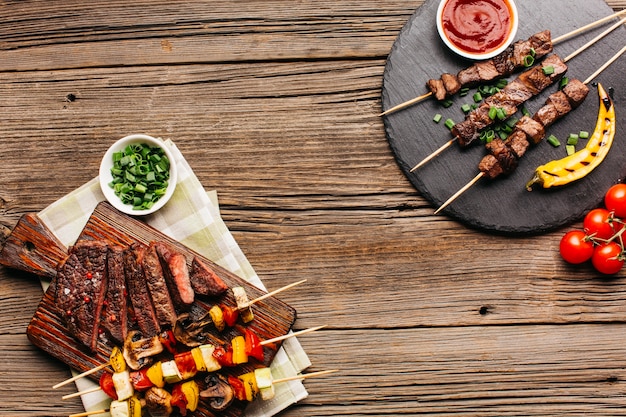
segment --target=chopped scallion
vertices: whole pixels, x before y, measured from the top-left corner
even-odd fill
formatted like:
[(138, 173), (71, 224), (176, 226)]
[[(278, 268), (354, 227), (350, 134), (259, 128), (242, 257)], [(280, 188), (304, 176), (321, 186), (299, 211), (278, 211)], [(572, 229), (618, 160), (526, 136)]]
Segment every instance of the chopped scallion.
[(450, 130), (454, 127), (455, 123), (452, 119), (448, 118), (445, 122), (445, 126)]
[(544, 75), (549, 75), (553, 74), (555, 70), (553, 66), (546, 66), (542, 68)]
[(557, 137), (552, 134), (546, 139), (548, 143), (555, 147), (556, 147), (560, 146), (560, 142)]
[(568, 156), (574, 154), (576, 152), (575, 147), (574, 145), (567, 144), (566, 147), (566, 152)]
[(476, 92), (473, 96), (473, 99), (475, 103), (481, 102), (483, 98), (480, 92)]
[(587, 131), (580, 131), (578, 135), (579, 137), (579, 138), (584, 140), (589, 138), (589, 132)]
[(438, 113), (434, 115), (433, 120), (435, 123), (439, 123), (442, 119), (443, 116), (440, 114)]
[(577, 134), (575, 134), (571, 133), (568, 137), (567, 141), (567, 145), (577, 145), (579, 137)]

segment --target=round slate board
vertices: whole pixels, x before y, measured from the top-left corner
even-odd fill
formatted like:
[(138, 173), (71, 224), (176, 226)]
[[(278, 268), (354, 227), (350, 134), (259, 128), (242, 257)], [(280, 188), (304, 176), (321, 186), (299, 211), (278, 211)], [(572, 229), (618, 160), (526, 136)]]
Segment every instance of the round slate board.
[[(589, 210), (601, 204), (604, 192), (626, 175), (626, 139), (624, 132), (626, 101), (626, 54), (604, 71), (590, 85), (590, 94), (581, 106), (549, 128), (546, 134), (554, 134), (564, 144), (555, 149), (545, 141), (529, 149), (512, 175), (491, 181), (483, 178), (441, 212), (471, 227), (487, 232), (511, 235), (522, 235), (543, 233), (580, 219)], [(431, 161), (411, 174), (410, 169), (452, 137), (443, 122), (435, 123), (432, 116), (439, 113), (458, 122), (465, 118), (460, 105), (472, 102), (471, 94), (464, 97), (454, 96), (452, 107), (444, 108), (433, 98), (384, 117), (386, 135), (399, 165), (413, 185), (436, 208), (478, 174), (477, 164), (485, 154), (484, 147), (479, 145), (463, 150), (455, 144)], [(439, 0), (426, 0), (403, 27), (392, 48), (385, 67), (382, 91), (382, 108), (387, 109), (427, 92), (425, 84), (429, 78), (437, 78), (443, 72), (455, 73), (471, 64), (448, 50), (438, 36), (434, 21)], [(563, 187), (545, 190), (537, 187), (530, 193), (524, 187), (538, 165), (566, 156), (564, 143), (569, 134), (584, 130), (592, 132), (596, 123), (599, 101), (595, 82), (599, 82), (612, 93), (617, 113), (617, 131), (612, 149), (599, 167), (583, 179)], [(520, 21), (517, 39), (525, 39), (541, 30), (550, 29), (554, 38), (613, 13), (603, 0), (525, 0), (518, 2)], [(584, 52), (569, 61), (567, 76), (583, 81), (622, 48), (626, 39), (626, 28), (622, 26)], [(554, 51), (563, 59), (617, 21), (613, 20), (603, 26), (556, 45)], [(558, 86), (554, 85), (525, 104), (532, 115), (544, 104), (548, 95), (556, 91)], [(580, 141), (577, 150), (587, 142)]]

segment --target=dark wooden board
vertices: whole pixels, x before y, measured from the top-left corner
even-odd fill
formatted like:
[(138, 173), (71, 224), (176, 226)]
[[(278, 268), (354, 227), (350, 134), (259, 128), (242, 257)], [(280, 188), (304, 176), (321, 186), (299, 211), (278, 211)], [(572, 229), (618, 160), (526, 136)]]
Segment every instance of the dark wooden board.
[[(237, 276), (139, 220), (122, 214), (107, 203), (101, 203), (95, 209), (78, 240), (104, 240), (114, 244), (127, 245), (137, 242), (146, 244), (153, 240), (164, 241), (172, 245), (187, 258), (189, 265), (194, 256), (198, 256), (213, 268), (229, 287), (243, 286), (251, 300), (265, 293)], [(81, 372), (89, 370), (102, 363), (106, 363), (113, 345), (105, 340), (100, 340), (96, 353), (87, 352), (74, 338), (70, 336), (54, 305), (54, 291), (55, 279), (53, 279), (27, 329), (27, 334), (32, 343), (49, 354)], [(255, 332), (262, 339), (269, 339), (286, 334), (291, 328), (296, 318), (296, 310), (274, 297), (269, 297), (253, 305), (254, 320), (244, 326)], [(263, 364), (257, 363), (253, 360), (247, 364), (232, 368), (223, 368), (223, 374), (239, 375), (261, 366), (269, 366), (281, 344), (280, 342), (264, 347), (265, 356)], [(231, 292), (227, 293), (218, 299), (196, 299), (191, 309), (194, 314), (200, 315), (208, 311), (211, 305), (219, 302), (232, 306), (236, 305)], [(233, 336), (241, 333), (241, 329), (236, 326), (221, 333), (216, 332), (209, 335), (211, 343), (218, 344), (229, 343)], [(241, 415), (246, 404), (236, 402), (222, 415), (232, 417)], [(215, 415), (201, 402), (199, 408), (193, 415), (197, 417), (211, 416)], [(101, 374), (100, 372), (89, 377), (97, 381)]]
[[(512, 176), (491, 181), (482, 179), (442, 212), (471, 227), (487, 232), (515, 235), (543, 233), (580, 219), (589, 210), (601, 203), (604, 192), (626, 175), (626, 165), (623, 161), (626, 145), (624, 134), (626, 95), (626, 57), (623, 56), (595, 79), (612, 92), (616, 107), (617, 131), (612, 149), (601, 165), (582, 180), (557, 189), (526, 191), (524, 186), (538, 165), (565, 156), (565, 146), (554, 148), (544, 141), (528, 151)], [(384, 117), (386, 135), (399, 165), (413, 185), (437, 208), (478, 173), (477, 164), (486, 152), (481, 145), (463, 151), (455, 144), (429, 163), (412, 173), (412, 167), (452, 137), (443, 123), (435, 124), (432, 119), (437, 112), (458, 122), (465, 118), (460, 108), (462, 104), (472, 102), (471, 96), (455, 97), (453, 106), (445, 109), (432, 98), (406, 109)], [(430, 78), (437, 78), (443, 72), (457, 72), (471, 63), (449, 52), (438, 36), (434, 19), (439, 0), (427, 0), (410, 18), (399, 34), (388, 57), (384, 73), (382, 92), (382, 108), (387, 109), (426, 92), (425, 82)], [(525, 39), (534, 33), (548, 28), (554, 38), (614, 12), (601, 0), (565, 0), (543, 1), (517, 1), (520, 17), (517, 39)], [(569, 61), (568, 77), (584, 80), (624, 46), (626, 29), (622, 26), (591, 48)], [(592, 83), (590, 94), (582, 106), (548, 129), (547, 133), (556, 135), (563, 143), (569, 134), (583, 130), (592, 131), (596, 123), (598, 104), (597, 90)], [(555, 53), (564, 58), (610, 26), (617, 20), (555, 46)], [(542, 94), (530, 100), (526, 106), (533, 114), (558, 87), (552, 86)]]

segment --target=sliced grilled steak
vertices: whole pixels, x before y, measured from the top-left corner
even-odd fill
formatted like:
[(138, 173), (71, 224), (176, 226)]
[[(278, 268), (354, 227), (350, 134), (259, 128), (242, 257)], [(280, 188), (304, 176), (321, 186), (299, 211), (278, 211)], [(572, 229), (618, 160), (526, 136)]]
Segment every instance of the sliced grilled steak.
[(173, 301), (177, 309), (183, 310), (187, 310), (194, 300), (194, 291), (191, 285), (188, 268), (185, 256), (178, 252), (172, 247), (163, 242), (156, 242), (155, 247), (161, 263), (166, 281)]
[(154, 242), (151, 242), (144, 254), (142, 262), (148, 288), (159, 324), (163, 327), (172, 327), (176, 322), (176, 311), (168, 289), (163, 270), (157, 254)]
[(58, 268), (56, 287), (56, 305), (71, 334), (91, 351), (95, 351), (97, 342), (101, 311), (107, 287), (107, 245), (99, 241), (82, 241), (70, 248), (69, 257)]
[(107, 261), (108, 285), (102, 316), (101, 325), (118, 345), (122, 344), (127, 336), (128, 328), (128, 319), (127, 298), (126, 283), (124, 267), (124, 248), (117, 246), (111, 246), (108, 248)]
[(146, 248), (138, 244), (134, 244), (129, 248), (124, 251), (124, 266), (126, 277), (126, 284), (128, 291), (128, 295), (134, 311), (134, 317), (139, 328), (144, 335), (156, 335), (160, 332), (160, 328), (148, 289), (144, 272), (142, 265), (142, 258)]
[(229, 288), (220, 277), (204, 262), (197, 257), (194, 257), (191, 267), (190, 278), (191, 284), (194, 291), (199, 294), (209, 296), (218, 296), (224, 293)]

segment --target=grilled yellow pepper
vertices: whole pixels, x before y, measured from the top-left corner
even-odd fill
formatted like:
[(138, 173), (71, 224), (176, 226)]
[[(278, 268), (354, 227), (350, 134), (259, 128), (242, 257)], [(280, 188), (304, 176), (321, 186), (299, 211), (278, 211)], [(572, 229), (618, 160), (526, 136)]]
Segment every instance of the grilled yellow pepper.
[(600, 100), (597, 123), (593, 133), (588, 142), (586, 147), (573, 154), (561, 159), (551, 161), (537, 168), (532, 179), (525, 185), (530, 192), (534, 184), (541, 184), (543, 188), (548, 188), (567, 184), (584, 177), (596, 168), (604, 159), (611, 147), (615, 132), (615, 112), (613, 102), (600, 83), (598, 85), (598, 92)]

